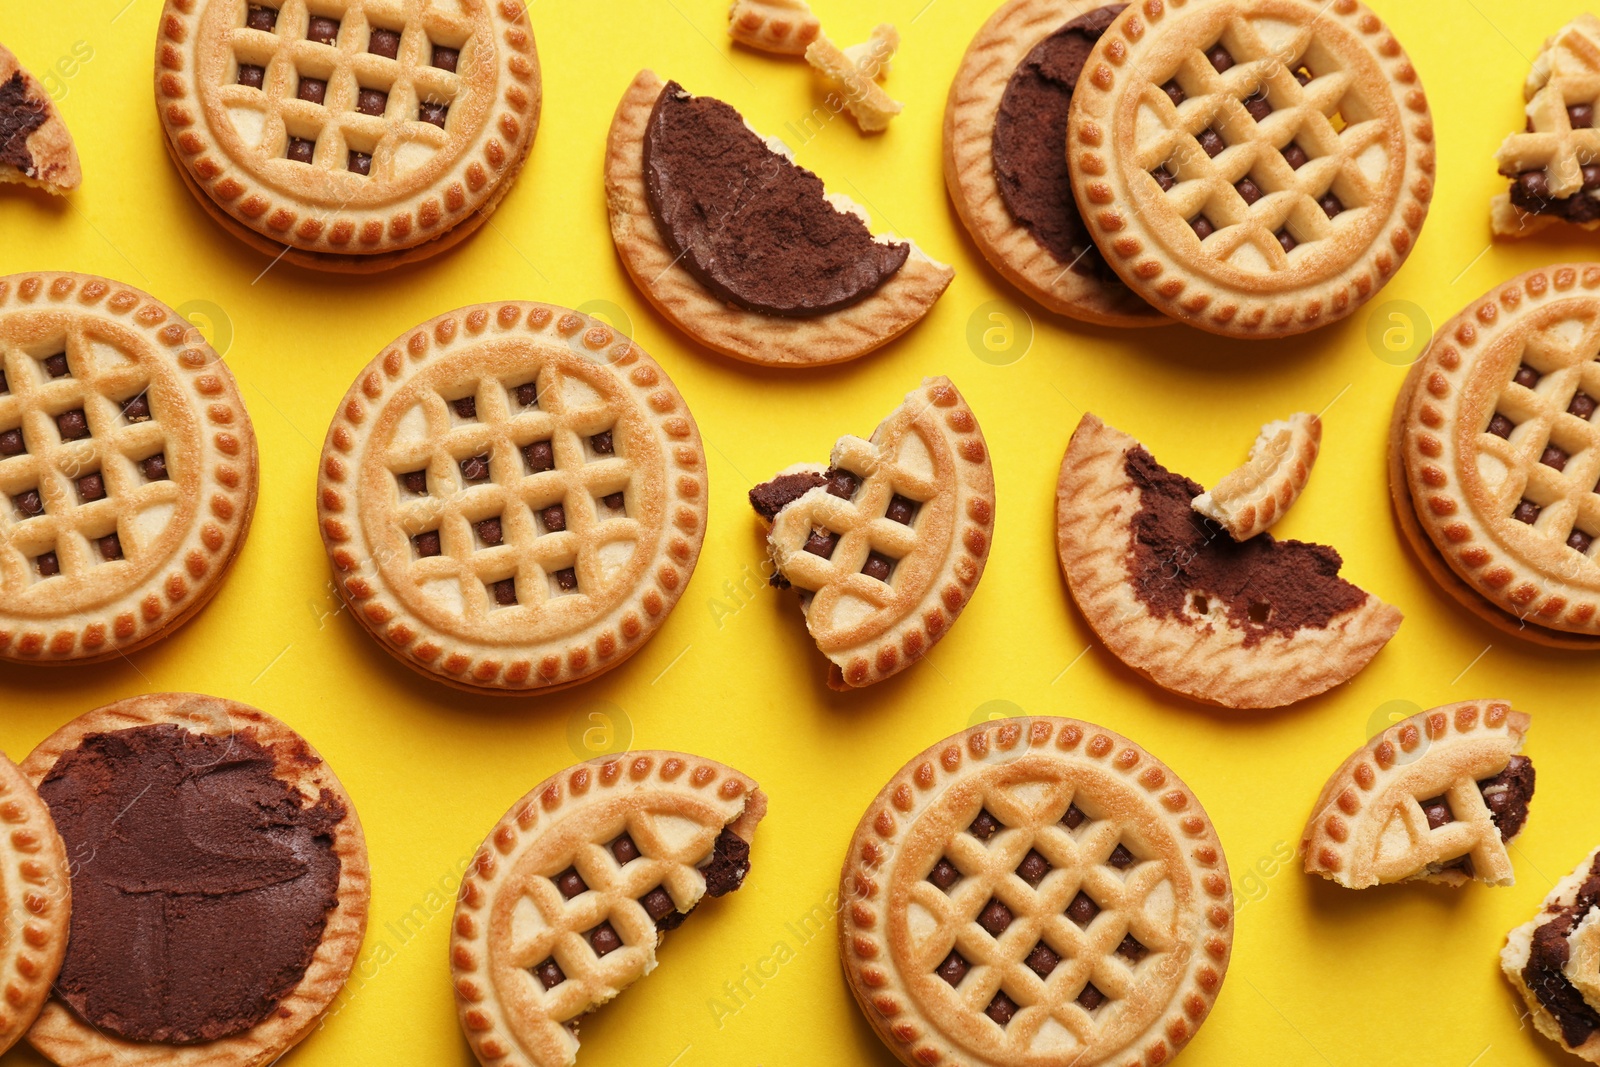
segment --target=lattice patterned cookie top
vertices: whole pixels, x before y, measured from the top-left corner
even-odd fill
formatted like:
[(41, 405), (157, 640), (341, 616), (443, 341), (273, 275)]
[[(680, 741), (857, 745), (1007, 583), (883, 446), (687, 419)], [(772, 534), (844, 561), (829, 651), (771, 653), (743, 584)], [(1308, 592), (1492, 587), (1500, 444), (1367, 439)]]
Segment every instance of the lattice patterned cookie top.
[(698, 430), (681, 397), (660, 367), (635, 344), (588, 316), (542, 304), (508, 303), (461, 308), (412, 329), (363, 370), (344, 400), (327, 437), (318, 501), (323, 534), (344, 595), (358, 619), (406, 664), (455, 685), (504, 692), (561, 687), (608, 670), (640, 648), (673, 607), (698, 559), (706, 518), (706, 471)]
[(830, 684), (839, 689), (871, 684), (911, 666), (948, 631), (976, 588), (988, 556), (994, 517), (994, 482), (987, 449), (975, 417), (948, 378), (929, 378), (865, 440), (846, 435), (834, 447), (829, 468), (795, 467), (751, 491), (751, 502), (771, 526), (767, 542), (778, 576), (799, 590), (809, 629), (820, 650), (831, 659)]
[(492, 831), (462, 883), (452, 934), (451, 959), (461, 1023), (475, 1054), (486, 1067), (570, 1067), (576, 1060), (578, 1020), (654, 969), (659, 941), (706, 898), (737, 891), (749, 869), (749, 842), (766, 809), (766, 798), (751, 779), (722, 764), (679, 752), (647, 751), (586, 762), (549, 778), (520, 800)]
[(536, 131), (541, 100), (539, 67), (526, 11), (520, 0), (262, 0), (166, 0), (158, 45), (156, 92), (169, 147), (191, 184), (231, 221), (272, 243), (323, 255), (359, 257), (414, 249), (436, 239), (496, 203), (518, 170)]
[(1068, 143), (1075, 195), (1106, 258), (1133, 290), (1170, 315), (1213, 332), (1249, 337), (1288, 336), (1349, 315), (1384, 284), (1410, 252), (1426, 215), (1435, 165), (1431, 116), (1414, 68), (1378, 19), (1357, 1), (1147, 0), (1126, 10), (1096, 45), (1074, 96)]
[(254, 432), (232, 376), (219, 357), (177, 313), (145, 294), (109, 280), (74, 273), (0, 277), (0, 658), (37, 662), (87, 661), (115, 656), (151, 642), (191, 615), (216, 591), (249, 526), (258, 487)]
[(0, 753), (0, 824), (6, 832), (0, 839), (0, 907), (9, 918), (0, 930), (0, 978), (6, 989), (6, 1003), (0, 1010), (0, 1053), (10, 1048), (28, 1029), (48, 999), (65, 952), (71, 911), (70, 871), (66, 853), (48, 809), (26, 777), (10, 760)]
[(1519, 754), (1530, 718), (1501, 701), (1457, 703), (1421, 712), (1386, 729), (1348, 758), (1325, 784), (1300, 842), (1306, 870), (1353, 889), (1412, 879), (1460, 886), (1475, 878), (1494, 885), (1511, 885), (1515, 875), (1505, 846), (1522, 830), (1534, 788), (1533, 763)]
[(1223, 980), (1231, 952), (1233, 902), (1222, 847), (1200, 803), (1172, 771), (1135, 743), (1092, 724), (1058, 717), (988, 723), (944, 740), (908, 762), (869, 806), (850, 845), (842, 875), (840, 938), (846, 974), (862, 1010), (886, 1044), (908, 1065), (1007, 1067), (1014, 1064), (1160, 1064), (1184, 1046), (1204, 1020)]

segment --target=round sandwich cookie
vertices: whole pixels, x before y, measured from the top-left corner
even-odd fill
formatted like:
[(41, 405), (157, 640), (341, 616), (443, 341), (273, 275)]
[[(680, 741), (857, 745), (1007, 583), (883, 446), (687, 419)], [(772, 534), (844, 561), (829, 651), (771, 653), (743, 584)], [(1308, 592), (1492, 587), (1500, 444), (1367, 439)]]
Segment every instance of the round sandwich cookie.
[(698, 560), (707, 521), (707, 463), (695, 421), (667, 374), (641, 348), (597, 319), (545, 304), (511, 302), (463, 307), (408, 330), (362, 371), (339, 406), (323, 449), (317, 513), (340, 593), (354, 616), (395, 658), (427, 676), (470, 691), (518, 695), (560, 688), (591, 679), (629, 658), (656, 632), (680, 597)]
[(1537, 916), (1509, 932), (1500, 956), (1503, 973), (1528, 1006), (1527, 1014), (1539, 1033), (1582, 1060), (1600, 1064), (1600, 917), (1600, 847), (1590, 852), (1569, 875), (1561, 879), (1548, 894)]
[(173, 632), (216, 594), (248, 531), (257, 498), (258, 462), (253, 427), (231, 373), (217, 354), (179, 314), (145, 293), (111, 280), (74, 273), (0, 276), (0, 659), (45, 664), (80, 663), (117, 658)]
[(0, 754), (0, 889), (0, 898), (8, 910), (8, 921), (0, 927), (0, 984), (6, 991), (4, 1006), (0, 1006), (0, 1054), (12, 1047), (32, 1025), (50, 996), (66, 951), (72, 900), (67, 854), (49, 810), (25, 774), (4, 755)]
[(954, 270), (927, 257), (912, 242), (871, 233), (864, 210), (826, 189), (818, 176), (794, 163), (781, 143), (757, 135), (738, 111), (718, 99), (694, 96), (646, 69), (631, 82), (616, 112), (608, 138), (605, 182), (613, 238), (625, 268), (651, 303), (680, 329), (713, 350), (744, 361), (777, 365), (822, 365), (858, 358), (900, 335), (922, 319), (950, 284)]
[(967, 231), (990, 264), (1024, 293), (1051, 310), (1092, 323), (1128, 327), (1165, 325), (1172, 320), (1129, 291), (1096, 248), (1074, 200), (1064, 143), (1073, 92), (1093, 45), (1127, 5), (1118, 3), (1086, 10), (1075, 0), (1011, 0), (996, 11), (972, 40), (950, 89), (944, 120), (944, 173), (950, 196)]
[(1491, 885), (1513, 885), (1514, 873), (1507, 847), (1525, 825), (1536, 781), (1532, 760), (1520, 754), (1530, 719), (1503, 701), (1474, 701), (1447, 705), (1416, 714), (1382, 731), (1343, 762), (1322, 788), (1301, 840), (1304, 869), (1352, 890), (1413, 879), (1460, 887), (1475, 879)]
[(1424, 356), (1413, 365), (1396, 404), (1389, 440), (1390, 488), (1400, 528), (1429, 575), (1463, 606), (1501, 631), (1547, 646), (1583, 650), (1600, 649), (1600, 423), (1600, 263), (1558, 265), (1529, 272), (1494, 289), (1440, 328)]
[(9, 50), (0, 44), (0, 182), (29, 185), (60, 196), (78, 187), (83, 177), (73, 140), (48, 90), (26, 70)]
[(518, 0), (462, 0), (458, 3), (345, 0), (332, 4), (298, 0), (165, 0), (156, 51), (155, 94), (166, 146), (189, 191), (224, 229), (264, 254), (311, 269), (366, 273), (424, 260), (454, 246), (482, 225), (511, 187), (535, 138), (542, 100), (540, 68), (525, 6)]
[(1126, 9), (1095, 45), (1073, 97), (1067, 143), (1073, 190), (1093, 238), (1110, 265), (1133, 291), (1168, 315), (1207, 331), (1242, 338), (1285, 337), (1341, 320), (1372, 297), (1398, 270), (1415, 244), (1432, 198), (1435, 167), (1434, 125), (1417, 73), (1393, 36), (1369, 9), (1352, 0), (1149, 0)]
[(197, 694), (161, 693), (123, 700), (80, 716), (43, 741), (20, 766), (48, 805), (72, 862), (72, 931), (53, 997), (27, 1035), (31, 1044), (59, 1067), (266, 1067), (309, 1034), (346, 982), (362, 944), (371, 893), (365, 841), (353, 804), (332, 771), (306, 741), (273, 717), (239, 703)]
[(886, 1046), (908, 1066), (1011, 1067), (1022, 1064), (1149, 1065), (1164, 1064), (1188, 1043), (1208, 1015), (1228, 968), (1233, 934), (1233, 899), (1222, 845), (1200, 802), (1176, 774), (1134, 742), (1088, 722), (1039, 716), (987, 723), (941, 741), (909, 761), (871, 802), (849, 845), (840, 886), (840, 950), (846, 977), (861, 1010)]
[(706, 899), (738, 891), (750, 869), (750, 845), (768, 802), (752, 779), (720, 763), (675, 751), (642, 751), (588, 761), (552, 776), (521, 798), (491, 831), (462, 882), (452, 929), (450, 956), (460, 1022), (470, 1045), (483, 1067), (570, 1067), (577, 1061), (580, 1019), (656, 968), (658, 945)]
[(1137, 440), (1090, 415), (1081, 420), (1064, 455), (1057, 486), (1058, 555), (1072, 596), (1096, 635), (1128, 666), (1164, 688), (1195, 700), (1238, 709), (1270, 709), (1310, 698), (1350, 679), (1368, 664), (1399, 628), (1401, 612), (1339, 577), (1343, 561), (1335, 548), (1259, 534), (1241, 542), (1193, 509), (1204, 487), (1161, 466)]

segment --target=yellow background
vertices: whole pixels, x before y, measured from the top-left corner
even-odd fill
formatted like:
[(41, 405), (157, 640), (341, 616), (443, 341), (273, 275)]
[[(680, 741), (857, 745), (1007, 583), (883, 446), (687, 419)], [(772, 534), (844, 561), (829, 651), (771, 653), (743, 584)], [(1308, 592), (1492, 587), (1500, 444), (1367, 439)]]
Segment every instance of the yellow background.
[[(84, 187), (64, 202), (9, 187), (0, 192), (0, 273), (68, 269), (117, 277), (203, 318), (240, 382), (261, 442), (262, 489), (253, 531), (229, 580), (210, 607), (172, 638), (113, 665), (63, 669), (0, 668), (0, 746), (17, 758), (73, 715), (145, 691), (196, 690), (239, 699), (286, 719), (324, 753), (354, 796), (369, 837), (375, 886), (367, 947), (336, 1014), (289, 1059), (300, 1067), (472, 1063), (457, 1027), (445, 957), (455, 876), (491, 825), (525, 790), (583, 755), (584, 730), (608, 720), (636, 747), (687, 748), (729, 762), (758, 778), (773, 798), (744, 891), (704, 910), (666, 942), (659, 971), (585, 1025), (581, 1063), (637, 1066), (893, 1064), (858, 1014), (839, 975), (831, 919), (818, 934), (800, 920), (829, 904), (845, 843), (870, 798), (908, 757), (993, 710), (1077, 715), (1126, 732), (1171, 764), (1204, 800), (1225, 842), (1240, 906), (1232, 968), (1213, 1015), (1181, 1060), (1188, 1067), (1248, 1064), (1430, 1064), (1484, 1067), (1573, 1062), (1528, 1027), (1496, 961), (1503, 937), (1600, 838), (1594, 660), (1536, 650), (1468, 618), (1429, 583), (1401, 545), (1388, 507), (1383, 460), (1386, 423), (1404, 371), (1368, 343), (1369, 324), (1408, 300), (1439, 324), (1490, 287), (1534, 265), (1585, 256), (1591, 237), (1490, 245), (1487, 220), (1500, 138), (1522, 125), (1520, 87), (1540, 42), (1583, 6), (1573, 0), (1388, 0), (1380, 5), (1420, 71), (1435, 113), (1440, 168), (1432, 215), (1407, 266), (1368, 307), (1338, 326), (1292, 341), (1241, 345), (1178, 328), (1129, 335), (1077, 326), (1039, 311), (985, 268), (945, 196), (939, 142), (945, 92), (968, 40), (991, 11), (991, 0), (815, 0), (830, 35), (845, 44), (892, 20), (905, 40), (887, 88), (907, 105), (886, 136), (862, 138), (847, 117), (804, 125), (826, 96), (803, 63), (732, 49), (722, 0), (536, 0), (530, 8), (545, 74), (545, 116), (527, 168), (490, 223), (453, 255), (392, 275), (357, 281), (274, 267), (211, 224), (167, 161), (152, 101), (151, 64), (159, 0), (0, 4), (0, 39), (55, 88), (83, 159)], [(530, 298), (607, 312), (665, 366), (688, 399), (708, 445), (713, 517), (700, 566), (671, 620), (631, 663), (575, 691), (532, 699), (473, 698), (413, 676), (338, 611), (314, 518), (315, 461), (334, 406), (362, 365), (410, 325), (460, 304)], [(1400, 633), (1360, 677), (1329, 695), (1272, 715), (1217, 714), (1139, 681), (1099, 646), (1070, 605), (1053, 549), (1053, 489), (1059, 456), (1083, 410), (1141, 437), (1160, 460), (1208, 484), (1242, 459), (1260, 424), (1299, 409), (1324, 413), (1324, 457), (1305, 496), (1277, 532), (1339, 547), (1349, 578), (1405, 610)], [(729, 102), (876, 218), (958, 269), (952, 288), (910, 337), (852, 365), (810, 373), (755, 370), (704, 352), (655, 314), (626, 278), (609, 239), (600, 177), (605, 129), (626, 83), (644, 65)], [(924, 374), (949, 374), (968, 398), (991, 443), (999, 497), (989, 572), (959, 624), (922, 665), (864, 693), (833, 694), (792, 599), (761, 586), (762, 542), (743, 495), (752, 483), (797, 460), (823, 460), (838, 433), (867, 433)], [(1353, 894), (1305, 876), (1287, 859), (1323, 778), (1403, 701), (1420, 708), (1493, 695), (1531, 712), (1539, 791), (1515, 854), (1516, 888), (1399, 886)], [(989, 351), (982, 330), (1010, 322), (1013, 348)], [(6, 1064), (43, 1063), (21, 1049)]]

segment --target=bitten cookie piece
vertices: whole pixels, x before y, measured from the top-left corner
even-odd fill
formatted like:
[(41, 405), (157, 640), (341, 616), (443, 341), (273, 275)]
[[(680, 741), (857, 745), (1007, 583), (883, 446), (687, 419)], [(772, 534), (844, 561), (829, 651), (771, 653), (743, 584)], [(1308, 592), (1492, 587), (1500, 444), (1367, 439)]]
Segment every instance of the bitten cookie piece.
[(1596, 848), (1550, 891), (1538, 916), (1511, 931), (1500, 955), (1503, 972), (1525, 1001), (1538, 1032), (1587, 1062), (1600, 1063), (1600, 848)]
[(71, 191), (81, 183), (81, 171), (73, 140), (49, 94), (34, 77), (21, 67), (16, 57), (0, 44), (0, 182), (27, 184), (58, 195)]

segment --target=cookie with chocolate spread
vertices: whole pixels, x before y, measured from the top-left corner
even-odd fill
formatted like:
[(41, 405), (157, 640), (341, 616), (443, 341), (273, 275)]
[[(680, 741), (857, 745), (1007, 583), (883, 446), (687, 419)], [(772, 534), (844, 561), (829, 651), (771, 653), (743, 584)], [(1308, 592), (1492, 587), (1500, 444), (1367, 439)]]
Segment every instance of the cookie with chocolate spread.
[(1066, 143), (1073, 191), (1094, 242), (1129, 288), (1166, 314), (1206, 331), (1243, 338), (1273, 338), (1301, 333), (1348, 317), (1383, 287), (1413, 249), (1431, 202), (1436, 164), (1432, 118), (1417, 74), (1398, 42), (1373, 12), (1356, 0), (1190, 0), (1140, 3), (1121, 14), (1094, 46), (1072, 99)]
[(1094, 43), (1126, 5), (1114, 4), (1087, 11), (1075, 0), (1009, 0), (992, 15), (971, 42), (949, 91), (944, 121), (944, 173), (951, 199), (972, 239), (992, 266), (1022, 291), (1051, 310), (1088, 322), (1127, 327), (1164, 325), (1172, 320), (1132, 293), (1105, 262), (1084, 224), (1073, 196), (1064, 145), (1072, 94)]
[(370, 892), (365, 840), (353, 804), (330, 768), (305, 740), (276, 719), (240, 703), (195, 694), (163, 693), (123, 700), (80, 716), (39, 744), (21, 766), (50, 808), (72, 862), (72, 930), (54, 996), (27, 1035), (33, 1046), (61, 1067), (260, 1067), (273, 1062), (312, 1031), (351, 973), (364, 935)]
[(571, 1067), (578, 1057), (580, 1020), (656, 968), (659, 943), (706, 900), (739, 890), (750, 869), (750, 845), (768, 801), (752, 779), (715, 761), (678, 752), (642, 751), (588, 761), (553, 775), (519, 800), (491, 831), (463, 879), (452, 928), (450, 962), (460, 1023), (475, 1054), (484, 1067)]
[(1161, 466), (1135, 439), (1086, 414), (1070, 440), (1057, 483), (1058, 554), (1072, 595), (1095, 634), (1127, 665), (1168, 690), (1199, 701), (1243, 709), (1278, 707), (1314, 696), (1350, 679), (1368, 663), (1399, 628), (1401, 612), (1339, 577), (1343, 559), (1333, 548), (1260, 534), (1240, 543), (1192, 508), (1204, 487)]
[(66, 950), (72, 901), (68, 857), (48, 807), (23, 772), (0, 752), (0, 882), (0, 897), (9, 911), (9, 920), (0, 926), (0, 985), (6, 990), (5, 1003), (0, 1008), (0, 1054), (12, 1047), (34, 1022), (50, 996)]
[(402, 5), (356, 0), (331, 6), (298, 0), (166, 0), (159, 22), (154, 89), (166, 148), (187, 189), (222, 228), (263, 254), (311, 269), (365, 274), (423, 260), (453, 247), (482, 225), (514, 183), (537, 131), (542, 98), (540, 66), (524, 4)]
[(943, 1064), (979, 1067), (1056, 1064), (1078, 1067), (1153, 1067), (1170, 1062), (1202, 1026), (1221, 988), (1231, 955), (1234, 907), (1223, 846), (1200, 801), (1168, 766), (1129, 739), (1085, 721), (1040, 717), (986, 723), (941, 741), (907, 762), (867, 807), (846, 854), (839, 893), (839, 949), (847, 979), (861, 1011), (885, 1045), (908, 1067)]
[(233, 377), (222, 359), (178, 313), (145, 293), (108, 279), (69, 273), (0, 276), (0, 659), (43, 664), (82, 663), (117, 658), (174, 632), (217, 593), (249, 529), (257, 497), (258, 459), (252, 425)]
[(82, 177), (74, 142), (49, 93), (18, 61), (12, 53), (0, 44), (0, 182), (26, 184), (60, 195), (77, 188)]
[(992, 545), (995, 498), (993, 473), (986, 444), (974, 415), (948, 377), (929, 378), (877, 427), (870, 440), (848, 435), (835, 443), (828, 467), (801, 464), (750, 490), (749, 501), (769, 530), (767, 539), (777, 584), (797, 589), (808, 630), (830, 663), (829, 686), (842, 690), (873, 684), (913, 665), (950, 629), (976, 589)]
[(1514, 884), (1514, 872), (1507, 848), (1524, 827), (1536, 784), (1532, 760), (1520, 754), (1530, 717), (1497, 700), (1449, 704), (1416, 714), (1383, 730), (1343, 762), (1323, 787), (1305, 829), (1300, 846), (1305, 870), (1352, 889), (1415, 879), (1459, 887), (1474, 879), (1498, 886)]
[(948, 286), (954, 271), (928, 258), (910, 242), (872, 234), (860, 210), (827, 191), (818, 177), (751, 130), (737, 110), (712, 97), (696, 97), (646, 70), (633, 80), (616, 112), (607, 141), (606, 188), (612, 234), (623, 264), (644, 295), (679, 328), (713, 350), (747, 362), (783, 365), (818, 365), (854, 359), (881, 346), (920, 322)]
[(1600, 1063), (1600, 847), (1590, 852), (1570, 874), (1554, 885), (1534, 919), (1510, 931), (1500, 957), (1503, 973), (1524, 1000), (1536, 1030), (1562, 1048), (1587, 1062)]

